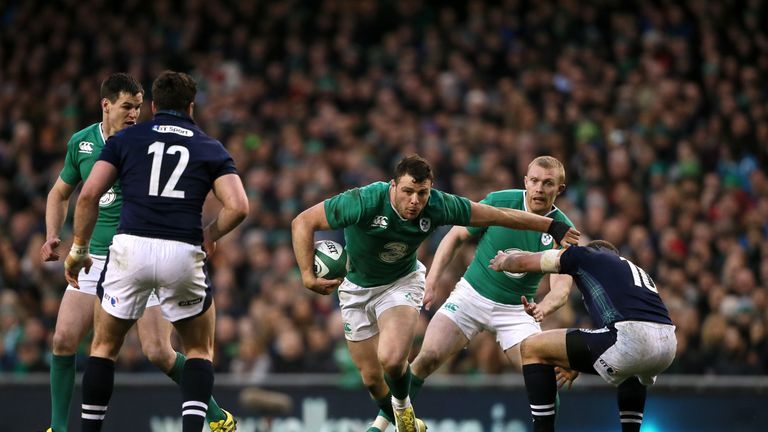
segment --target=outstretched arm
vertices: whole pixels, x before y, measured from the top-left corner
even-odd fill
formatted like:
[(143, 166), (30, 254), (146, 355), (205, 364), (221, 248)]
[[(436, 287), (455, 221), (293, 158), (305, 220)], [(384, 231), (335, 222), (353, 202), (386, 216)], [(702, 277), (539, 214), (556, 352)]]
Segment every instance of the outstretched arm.
[(446, 272), (448, 266), (453, 259), (460, 248), (471, 236), (468, 230), (462, 226), (454, 226), (445, 236), (441, 241), (436, 252), (426, 278), (426, 285), (424, 297), (424, 305), (426, 310), (430, 310), (435, 301), (445, 297), (442, 292), (436, 292), (439, 278)]
[(580, 233), (576, 230), (563, 222), (555, 220), (529, 212), (513, 209), (495, 207), (480, 203), (471, 202), (471, 214), (469, 226), (485, 226), (496, 225), (514, 229), (525, 230), (529, 230), (550, 233), (558, 244), (578, 244)]
[(291, 226), (293, 250), (300, 270), (303, 283), (306, 288), (324, 295), (328, 295), (341, 284), (342, 279), (330, 279), (318, 278), (314, 273), (314, 232), (320, 230), (330, 230), (331, 228), (327, 220), (324, 204), (324, 202), (320, 202), (299, 214), (292, 222)]
[(75, 187), (66, 183), (59, 177), (47, 195), (45, 219), (46, 227), (46, 240), (41, 249), (40, 255), (42, 261), (56, 261), (61, 257), (57, 249), (61, 242), (59, 235), (67, 215), (69, 200)]

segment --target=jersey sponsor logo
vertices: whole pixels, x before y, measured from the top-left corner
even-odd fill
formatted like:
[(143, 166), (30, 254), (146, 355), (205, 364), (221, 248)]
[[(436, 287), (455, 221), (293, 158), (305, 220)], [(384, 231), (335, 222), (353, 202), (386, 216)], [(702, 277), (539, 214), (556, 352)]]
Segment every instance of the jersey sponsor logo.
[(351, 325), (347, 322), (345, 322), (344, 325), (344, 332), (347, 333), (351, 333), (352, 331)]
[(372, 221), (370, 226), (373, 227), (387, 228), (388, 224), (388, 218), (385, 216), (378, 215), (380, 216), (375, 216)]
[(81, 141), (78, 145), (79, 150), (78, 151), (79, 153), (92, 154), (93, 150), (94, 143), (87, 141)]
[(419, 221), (419, 228), (420, 228), (422, 232), (428, 232), (431, 226), (431, 219), (429, 218), (421, 218)]
[(184, 128), (172, 125), (154, 125), (152, 129), (156, 132), (161, 133), (171, 133), (187, 137), (191, 137), (195, 134), (190, 130)]
[(111, 188), (101, 196), (99, 202), (99, 206), (102, 207), (107, 207), (113, 203), (115, 202), (117, 195), (113, 188)]
[[(524, 272), (520, 273), (515, 273), (506, 271), (502, 272), (508, 277), (512, 279), (519, 279), (523, 277), (528, 273)], [(510, 248), (503, 251), (506, 253), (513, 252), (528, 252), (522, 250), (518, 248)]]
[(543, 233), (541, 236), (541, 242), (544, 246), (548, 246), (553, 243), (553, 238), (550, 234), (546, 233)]
[(389, 263), (393, 263), (397, 261), (403, 257), (407, 254), (408, 248), (407, 244), (400, 242), (390, 242), (383, 246), (384, 251), (379, 254), (379, 259), (384, 262)]
[(203, 297), (198, 297), (198, 298), (187, 300), (185, 300), (178, 302), (178, 305), (182, 307), (191, 306), (199, 303), (203, 301)]

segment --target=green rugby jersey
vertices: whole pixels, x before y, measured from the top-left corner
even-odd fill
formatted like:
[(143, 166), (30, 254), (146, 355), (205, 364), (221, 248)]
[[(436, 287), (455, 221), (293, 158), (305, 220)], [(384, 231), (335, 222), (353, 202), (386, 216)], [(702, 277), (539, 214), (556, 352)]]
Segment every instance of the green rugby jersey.
[[(467, 227), (471, 235), (481, 235), (473, 260), (463, 276), (477, 292), (487, 298), (498, 303), (520, 305), (520, 296), (525, 295), (531, 302), (544, 273), (521, 273), (497, 272), (489, 268), (489, 263), (499, 250), (506, 251), (519, 250), (533, 252), (538, 252), (553, 248), (554, 240), (550, 234), (527, 230), (515, 230), (497, 226), (483, 228)], [(492, 192), (480, 202), (496, 207), (526, 210), (525, 199), (525, 190), (513, 189)], [(572, 222), (556, 206), (546, 216), (573, 226)]]
[[(60, 178), (69, 185), (76, 186), (87, 179), (105, 143), (105, 139), (101, 130), (101, 123), (95, 123), (75, 133), (68, 142), (64, 166), (60, 174)], [(90, 244), (90, 253), (96, 255), (107, 255), (108, 248), (116, 231), (119, 220), (122, 201), (119, 185), (115, 183), (99, 200), (99, 213)]]
[(344, 233), (350, 266), (347, 278), (357, 285), (364, 287), (380, 286), (391, 283), (416, 269), (416, 255), (418, 247), (439, 225), (459, 225), (466, 226), (470, 222), (471, 205), (468, 199), (432, 189), (428, 203), (417, 218), (413, 220), (403, 220), (394, 210), (389, 198), (389, 183), (377, 182), (366, 186), (349, 190), (325, 201), (324, 205), (328, 222), (332, 229), (344, 228)]

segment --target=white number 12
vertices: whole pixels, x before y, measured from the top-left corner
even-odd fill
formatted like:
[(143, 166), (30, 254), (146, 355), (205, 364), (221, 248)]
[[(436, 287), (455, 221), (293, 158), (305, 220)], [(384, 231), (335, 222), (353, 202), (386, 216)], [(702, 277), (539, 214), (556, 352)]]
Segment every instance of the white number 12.
[(164, 154), (172, 154), (179, 153), (180, 155), (178, 162), (162, 191), (159, 195), (163, 197), (174, 198), (185, 198), (185, 191), (175, 190), (175, 188), (189, 161), (189, 152), (187, 148), (179, 145), (172, 145), (165, 151), (165, 143), (157, 141), (148, 147), (148, 154), (154, 154), (152, 164), (149, 187), (149, 196), (158, 196), (160, 176)]

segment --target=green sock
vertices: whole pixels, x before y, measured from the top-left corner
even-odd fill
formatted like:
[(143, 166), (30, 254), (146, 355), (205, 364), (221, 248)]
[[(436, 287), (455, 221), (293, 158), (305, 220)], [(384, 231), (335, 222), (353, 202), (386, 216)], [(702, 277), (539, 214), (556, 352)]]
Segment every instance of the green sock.
[(409, 394), (409, 398), (414, 399), (418, 395), (425, 381), (425, 380), (420, 378), (413, 374), (411, 374), (411, 380)]
[[(223, 420), (227, 417), (223, 410), (218, 405), (212, 395), (208, 403), (208, 409), (206, 415), (206, 419), (207, 423)], [(176, 383), (180, 383), (182, 372), (186, 358), (183, 354), (176, 352), (176, 359), (173, 366), (170, 371), (165, 373)]]
[(51, 428), (57, 432), (67, 432), (69, 420), (70, 407), (75, 381), (75, 355), (60, 356), (53, 354), (50, 372), (51, 412)]
[(387, 395), (379, 399), (376, 399), (375, 402), (380, 408), (378, 415), (386, 418), (392, 425), (395, 422), (394, 417), (394, 413), (393, 408), (391, 402), (391, 394), (387, 392)]
[(388, 385), (393, 396), (398, 399), (403, 400), (408, 396), (411, 383), (412, 374), (411, 372), (410, 365), (408, 365), (405, 372), (400, 378), (394, 379), (387, 374), (385, 374), (385, 379)]

